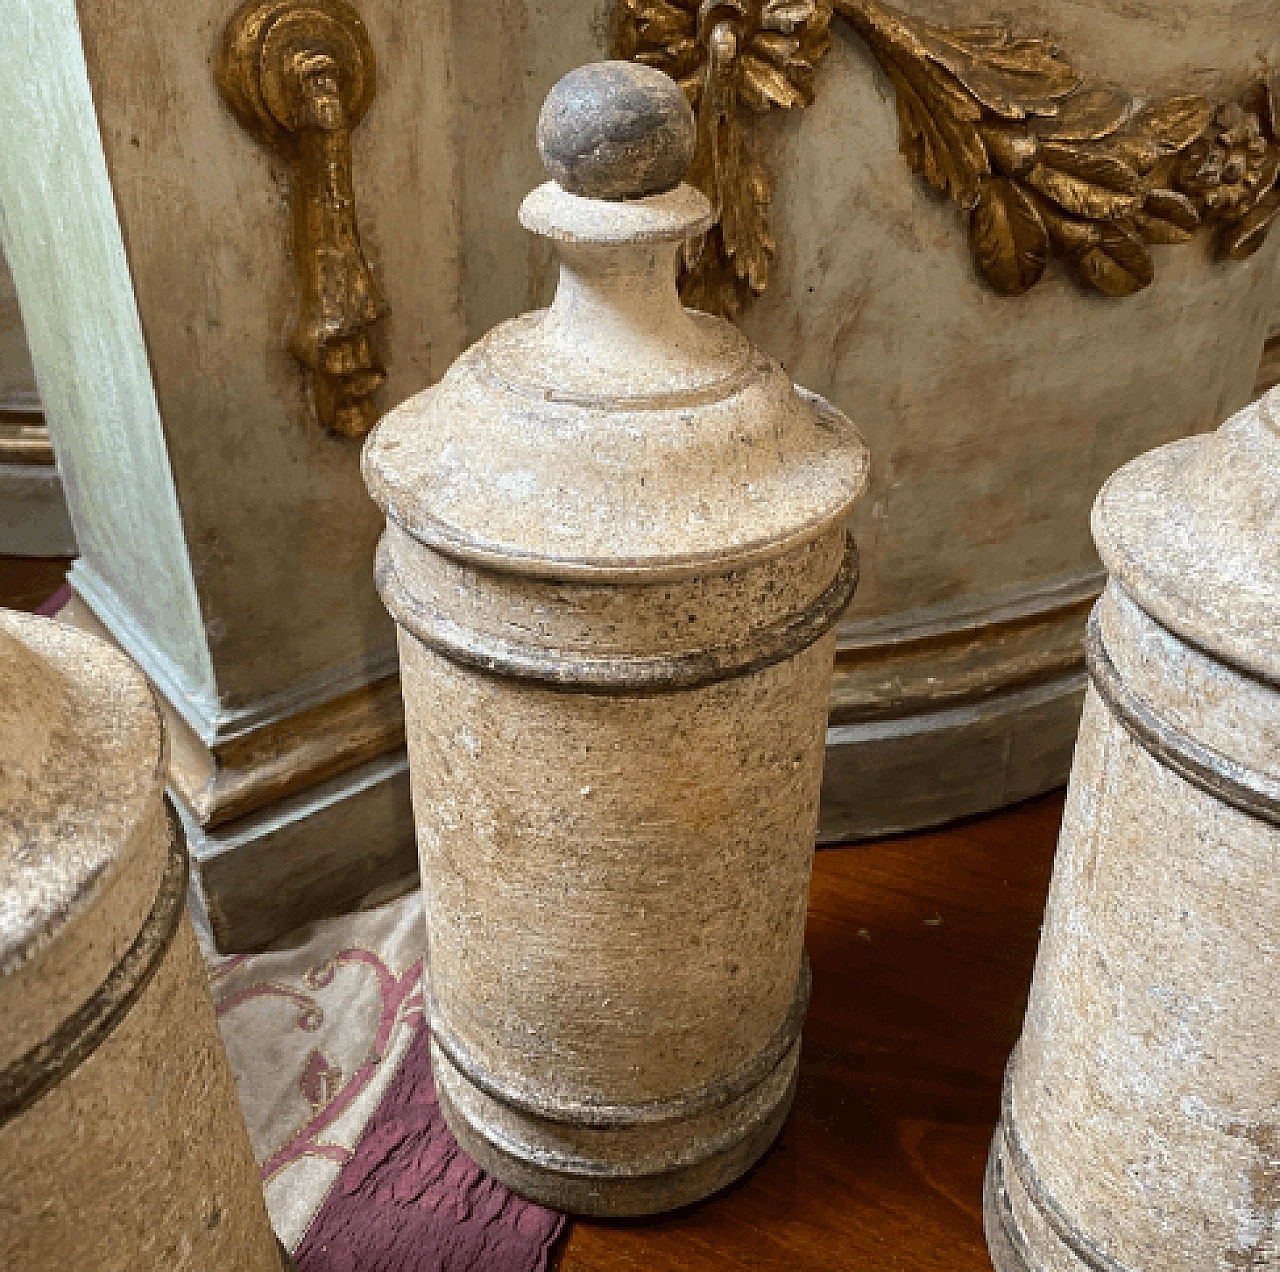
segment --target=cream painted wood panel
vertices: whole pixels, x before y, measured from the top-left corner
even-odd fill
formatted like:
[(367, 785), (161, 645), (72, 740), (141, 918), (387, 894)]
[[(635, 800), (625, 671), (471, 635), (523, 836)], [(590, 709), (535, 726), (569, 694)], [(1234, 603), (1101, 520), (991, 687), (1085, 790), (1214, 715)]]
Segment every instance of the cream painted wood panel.
[[(774, 212), (779, 242), (771, 289), (743, 313), (742, 329), (861, 424), (878, 459), (871, 492), (856, 525), (868, 559), (851, 618), (881, 617), (1097, 567), (1088, 532), (1088, 511), (1101, 482), (1126, 459), (1174, 437), (1211, 429), (1249, 401), (1271, 307), (1278, 236), (1249, 262), (1213, 262), (1206, 241), (1155, 249), (1156, 279), (1148, 289), (1122, 301), (1089, 294), (1058, 269), (1020, 299), (1001, 298), (977, 280), (962, 219), (908, 170), (900, 154), (893, 88), (848, 26), (836, 22), (832, 50), (819, 68), (816, 105), (790, 117), (774, 111), (758, 130), (776, 185)], [(1023, 3), (1006, 7), (911, 2), (911, 12), (951, 24), (1009, 20), (1018, 32), (1051, 35), (1088, 79), (1146, 93), (1200, 91), (1220, 101), (1234, 96), (1276, 45), (1280, 4), (1183, 5), (1181, 29), (1166, 5), (1135, 15), (1132, 6)], [(1193, 70), (1197, 67), (1233, 67), (1231, 74)]]
[[(144, 331), (223, 712), (243, 709), (268, 696), (394, 668), (393, 631), (373, 588), (371, 564), (380, 519), (364, 491), (358, 471), (358, 442), (331, 437), (317, 423), (307, 399), (307, 378), (287, 347), (297, 304), (290, 229), (288, 166), (241, 129), (220, 98), (212, 72), (222, 31), (236, 5), (225, 0), (81, 0), (80, 15), (87, 61)], [(386, 339), (389, 379), (380, 399), (385, 409), (436, 378), (462, 346), (452, 130), (450, 11), (444, 1), (357, 0), (377, 58), (378, 94), (353, 135), (355, 189), (362, 242), (390, 308)]]

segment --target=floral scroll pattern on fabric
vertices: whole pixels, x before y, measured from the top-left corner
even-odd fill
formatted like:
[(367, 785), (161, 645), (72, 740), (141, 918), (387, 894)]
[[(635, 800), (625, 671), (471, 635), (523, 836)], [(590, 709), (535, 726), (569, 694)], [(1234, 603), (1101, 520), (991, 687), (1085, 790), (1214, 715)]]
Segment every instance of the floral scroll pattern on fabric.
[(936, 26), (875, 0), (618, 0), (614, 11), (613, 56), (647, 62), (680, 81), (699, 115), (699, 151), (689, 179), (709, 196), (721, 223), (686, 256), (681, 291), (687, 304), (732, 316), (745, 296), (765, 290), (774, 243), (768, 224), (770, 180), (753, 149), (744, 115), (813, 104), (815, 67), (829, 47), (832, 13), (843, 17), (867, 43), (894, 87), (901, 149), (910, 167), (968, 216), (971, 251), (979, 273), (1000, 295), (1020, 296), (1041, 280), (1055, 256), (1087, 287), (1110, 297), (1126, 297), (1150, 285), (1156, 274), (1149, 246), (1186, 244), (1198, 230), (1211, 234), (1219, 257), (1242, 260), (1260, 247), (1280, 210), (1280, 111), (1270, 84), (1256, 83), (1235, 102), (1215, 103), (1194, 94), (1145, 101), (1124, 92), (1088, 87), (1054, 44), (994, 25), (960, 29)]
[(289, 1247), (295, 1246), (355, 1150), (358, 1140), (422, 1023), (420, 898), (414, 894), (378, 908), (310, 926), (285, 948), (215, 962), (210, 971), (216, 1007), (277, 1232)]
[(473, 1272), (545, 1272), (564, 1221), (560, 1215), (525, 1201), (487, 1176), (462, 1154), (442, 1118), (433, 1084), (421, 989), (423, 925), (420, 894), (415, 893), (378, 907), (309, 926), (264, 954), (214, 960), (210, 971), (216, 1007), (277, 1233), (294, 1254), (301, 1272)]

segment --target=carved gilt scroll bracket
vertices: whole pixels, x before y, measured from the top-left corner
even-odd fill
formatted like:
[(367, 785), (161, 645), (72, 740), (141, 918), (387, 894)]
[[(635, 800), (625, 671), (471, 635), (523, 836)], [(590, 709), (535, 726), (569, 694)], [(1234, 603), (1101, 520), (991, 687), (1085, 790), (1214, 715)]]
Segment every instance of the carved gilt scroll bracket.
[(895, 89), (902, 154), (912, 169), (968, 216), (971, 251), (980, 274), (1000, 295), (1022, 295), (1043, 278), (1051, 257), (1057, 257), (1088, 287), (1110, 297), (1128, 296), (1150, 285), (1156, 269), (1148, 245), (1187, 243), (1199, 229), (1213, 234), (1218, 255), (1239, 260), (1259, 249), (1280, 210), (1280, 106), (1269, 84), (1257, 83), (1236, 102), (1216, 103), (1188, 94), (1148, 102), (1111, 89), (1083, 87), (1081, 77), (1048, 40), (1018, 37), (1000, 25), (955, 29), (932, 25), (876, 0), (615, 0), (611, 55), (657, 66), (682, 84), (699, 117), (698, 159), (687, 178), (706, 193), (721, 216), (716, 229), (686, 253), (681, 289), (686, 304), (732, 317), (744, 298), (765, 290), (774, 246), (768, 223), (771, 181), (750, 144), (749, 115), (813, 104), (815, 67), (830, 46), (829, 23), (839, 13), (866, 42)]
[(219, 91), (238, 120), (262, 145), (292, 161), (293, 250), (298, 282), (298, 318), (290, 343), (295, 357), (312, 372), (316, 413), (325, 427), (344, 436), (363, 437), (377, 419), (372, 397), (386, 377), (377, 347), (375, 325), (387, 310), (362, 251), (356, 222), (350, 135), (370, 106), (376, 89), (374, 53), (363, 21), (345, 0), (251, 0), (235, 13), (225, 30), (217, 68)]

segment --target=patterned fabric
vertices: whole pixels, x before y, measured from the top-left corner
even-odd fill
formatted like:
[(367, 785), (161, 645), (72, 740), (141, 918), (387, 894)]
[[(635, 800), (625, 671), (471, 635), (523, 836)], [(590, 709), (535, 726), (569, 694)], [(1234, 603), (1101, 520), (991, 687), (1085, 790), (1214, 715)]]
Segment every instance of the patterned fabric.
[(524, 1201), (481, 1173), (458, 1149), (440, 1114), (431, 1077), (421, 989), (422, 912), (417, 892), (383, 905), (307, 926), (261, 955), (211, 959), (211, 981), (220, 1022), (276, 1230), (304, 1272), (490, 1272), (543, 1272), (563, 1222), (560, 1216)]
[(406, 1058), (353, 1155), (296, 1253), (303, 1272), (544, 1272), (564, 1221), (560, 1215), (523, 1200), (487, 1176), (460, 1151), (440, 1113), (431, 1072), (427, 1030), (419, 1029)]
[(220, 1024), (263, 1179), (268, 1206), (279, 1237), (293, 1251), (355, 1148), (422, 1020), (421, 974), (422, 920), (419, 894), (413, 893), (381, 907), (309, 925), (260, 955), (213, 960), (211, 979)]

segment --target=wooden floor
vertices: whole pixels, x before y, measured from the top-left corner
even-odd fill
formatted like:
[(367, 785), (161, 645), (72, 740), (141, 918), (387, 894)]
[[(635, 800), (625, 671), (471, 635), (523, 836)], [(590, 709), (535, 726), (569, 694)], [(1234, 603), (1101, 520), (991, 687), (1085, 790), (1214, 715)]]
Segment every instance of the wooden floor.
[(814, 980), (795, 1109), (774, 1148), (742, 1182), (711, 1200), (659, 1221), (575, 1223), (560, 1251), (558, 1272), (694, 1272), (736, 1268), (801, 1272), (991, 1272), (981, 1229), (981, 1183), (1004, 1064), (1020, 1030), (1062, 809), (1062, 795), (1052, 795), (998, 815), (937, 832), (817, 853), (807, 933)]
[[(807, 934), (814, 979), (795, 1109), (778, 1142), (750, 1175), (722, 1195), (664, 1220), (574, 1224), (557, 1254), (557, 1272), (694, 1272), (736, 1268), (801, 1272), (991, 1272), (981, 1231), (980, 1188), (1004, 1062), (1019, 1032), (1062, 808), (1060, 794), (940, 832), (817, 853)], [(67, 564), (0, 557), (0, 605), (33, 610), (61, 583)]]
[(63, 583), (71, 560), (17, 557), (0, 555), (0, 607), (33, 612)]

